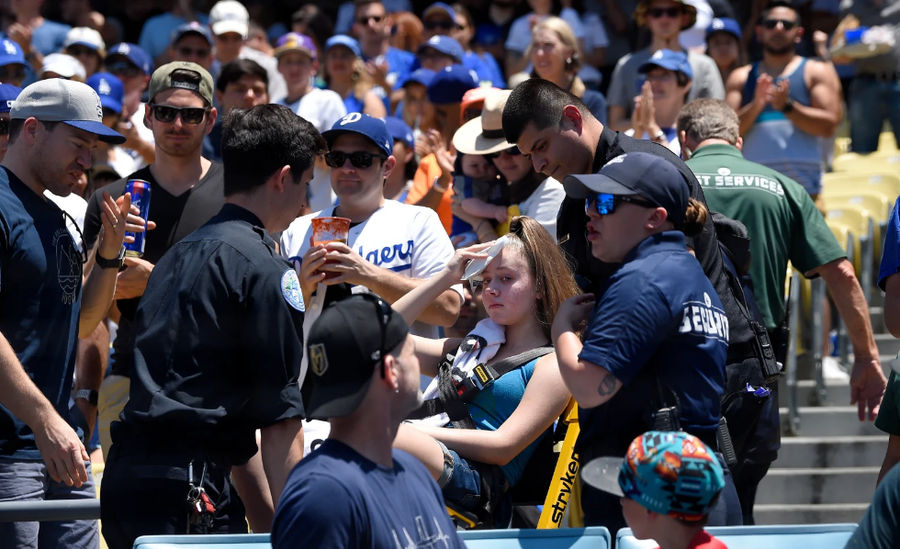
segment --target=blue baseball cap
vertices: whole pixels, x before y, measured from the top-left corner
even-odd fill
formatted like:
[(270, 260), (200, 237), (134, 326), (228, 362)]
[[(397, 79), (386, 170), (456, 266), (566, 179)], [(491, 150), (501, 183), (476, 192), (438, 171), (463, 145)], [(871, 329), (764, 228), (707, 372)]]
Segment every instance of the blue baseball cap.
[(706, 30), (706, 36), (707, 40), (713, 33), (719, 32), (723, 32), (731, 34), (739, 40), (741, 40), (742, 36), (739, 23), (735, 19), (729, 18), (714, 18), (709, 26)]
[(618, 156), (610, 160), (595, 174), (571, 175), (566, 177), (563, 182), (566, 194), (574, 199), (587, 198), (589, 191), (619, 195), (638, 195), (648, 200), (655, 205), (665, 208), (669, 218), (677, 228), (683, 220), (690, 198), (689, 188), (683, 176), (673, 164), (661, 156), (643, 152), (630, 152)]
[(693, 79), (693, 71), (685, 53), (666, 49), (662, 49), (655, 52), (650, 59), (638, 67), (638, 72), (643, 74), (657, 67), (685, 74), (688, 78)]
[(451, 21), (455, 22), (456, 15), (455, 11), (451, 6), (446, 3), (442, 2), (435, 2), (427, 7), (423, 12), (421, 18), (422, 20), (426, 19), (429, 15), (437, 11), (441, 11), (447, 14)]
[(388, 132), (395, 142), (399, 141), (404, 143), (410, 147), (414, 147), (415, 143), (414, 135), (412, 130), (401, 118), (393, 116), (387, 116), (384, 121)]
[(417, 51), (417, 55), (421, 55), (423, 51), (430, 48), (449, 56), (453, 57), (458, 63), (462, 62), (465, 53), (458, 41), (451, 37), (442, 35), (435, 35), (420, 45)]
[(19, 64), (25, 66), (26, 62), (23, 50), (21, 48), (15, 41), (5, 38), (0, 41), (0, 66), (4, 66), (12, 64)]
[(341, 34), (330, 37), (325, 44), (325, 52), (335, 46), (344, 46), (353, 52), (355, 56), (362, 57), (362, 53), (360, 47), (359, 42), (355, 39), (347, 35)]
[(186, 34), (196, 34), (204, 38), (211, 47), (214, 44), (213, 37), (211, 32), (207, 25), (205, 25), (196, 21), (192, 21), (178, 26), (173, 33), (170, 43), (174, 44)]
[(442, 70), (438, 71), (427, 88), (428, 99), (434, 104), (439, 105), (461, 103), (463, 97), (468, 90), (478, 87), (478, 80), (475, 73), (459, 64), (446, 67)]
[(0, 84), (0, 113), (6, 113), (10, 112), (12, 105), (14, 101), (22, 91), (22, 89), (11, 84)]
[(107, 66), (115, 62), (116, 58), (123, 58), (138, 68), (147, 75), (151, 75), (153, 68), (152, 61), (145, 51), (136, 44), (122, 42), (115, 45), (110, 49), (106, 57), (105, 62)]
[(115, 76), (110, 73), (104, 72), (100, 72), (92, 75), (86, 82), (98, 95), (102, 106), (112, 110), (118, 114), (121, 114), (124, 95), (124, 88), (122, 82)]
[(346, 133), (356, 133), (365, 136), (371, 141), (383, 152), (389, 156), (393, 153), (393, 140), (385, 124), (381, 119), (357, 112), (353, 112), (346, 115), (335, 122), (331, 128), (322, 134), (330, 148), (336, 137)]
[(634, 439), (629, 446), (624, 459), (603, 457), (592, 460), (583, 468), (582, 479), (590, 485), (614, 495), (631, 499), (649, 510), (689, 522), (697, 522), (707, 515), (725, 484), (723, 469), (713, 451), (695, 436), (683, 431), (649, 431)]
[(436, 72), (432, 70), (424, 68), (419, 68), (411, 73), (402, 83), (399, 87), (405, 86), (409, 83), (418, 83), (427, 87), (431, 82), (436, 74)]

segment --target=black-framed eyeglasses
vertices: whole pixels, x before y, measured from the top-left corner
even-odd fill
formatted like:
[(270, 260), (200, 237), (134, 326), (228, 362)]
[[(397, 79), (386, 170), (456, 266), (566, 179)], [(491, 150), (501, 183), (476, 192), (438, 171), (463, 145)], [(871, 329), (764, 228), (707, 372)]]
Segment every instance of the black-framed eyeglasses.
[(490, 160), (498, 157), (502, 154), (513, 156), (518, 156), (523, 155), (517, 146), (512, 147), (498, 152), (490, 153), (483, 156)]
[[(363, 293), (364, 298), (374, 303), (377, 308), (377, 316), (380, 332), (380, 340), (379, 349), (371, 354), (372, 361), (377, 363), (382, 362), (387, 350), (385, 349), (386, 341), (386, 329), (394, 312), (390, 305), (383, 299), (373, 294)], [(380, 369), (381, 378), (385, 377), (383, 365)]]
[(762, 21), (762, 26), (769, 30), (774, 30), (780, 22), (785, 31), (789, 31), (793, 29), (797, 26), (797, 22), (789, 20), (772, 18), (770, 19), (766, 19)]
[(678, 7), (661, 8), (657, 7), (655, 8), (649, 8), (646, 12), (649, 17), (654, 18), (660, 18), (664, 16), (668, 16), (670, 18), (674, 18), (679, 17), (683, 14), (682, 8)]
[(453, 21), (445, 20), (441, 20), (437, 21), (427, 21), (423, 22), (423, 25), (426, 30), (451, 30), (458, 29), (459, 26)]
[(175, 107), (167, 106), (163, 105), (151, 104), (151, 112), (156, 120), (165, 123), (171, 123), (175, 120), (176, 116), (180, 116), (184, 124), (197, 124), (201, 123), (210, 109), (209, 108)]
[(388, 158), (384, 155), (363, 151), (356, 151), (349, 153), (341, 151), (331, 151), (325, 154), (325, 160), (327, 165), (332, 168), (338, 168), (343, 167), (348, 158), (354, 168), (360, 169), (364, 169), (371, 166), (375, 158), (379, 158), (382, 162)]
[(600, 215), (607, 215), (612, 214), (615, 210), (617, 205), (621, 203), (629, 203), (644, 207), (655, 207), (656, 205), (646, 200), (640, 199), (625, 195), (616, 195), (608, 193), (594, 193), (585, 198), (585, 210), (586, 214), (593, 206), (595, 212)]
[(374, 21), (376, 24), (381, 22), (385, 19), (386, 15), (371, 15), (369, 16), (362, 16), (357, 18), (356, 21), (358, 24), (365, 25), (369, 24), (370, 21)]

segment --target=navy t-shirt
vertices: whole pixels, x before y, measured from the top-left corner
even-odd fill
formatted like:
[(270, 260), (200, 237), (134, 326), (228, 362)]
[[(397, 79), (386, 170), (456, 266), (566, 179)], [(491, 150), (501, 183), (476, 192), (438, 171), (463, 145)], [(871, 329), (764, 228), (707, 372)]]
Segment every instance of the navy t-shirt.
[(623, 454), (629, 441), (649, 427), (649, 414), (660, 404), (675, 405), (672, 401), (663, 403), (658, 395), (661, 391), (667, 401), (673, 392), (679, 408), (682, 428), (707, 440), (714, 432), (720, 418), (720, 400), (723, 392), (728, 339), (728, 322), (717, 294), (697, 261), (686, 249), (685, 237), (680, 231), (667, 231), (647, 238), (628, 254), (622, 267), (610, 277), (609, 286), (597, 302), (584, 335), (584, 346), (579, 358), (609, 370), (624, 385), (610, 401), (598, 407), (578, 410), (581, 427), (579, 446), (606, 439), (609, 433), (622, 433), (618, 443), (628, 440), (614, 455)]
[[(74, 366), (81, 302), (82, 258), (67, 228), (64, 213), (53, 202), (34, 192), (5, 167), (0, 172), (0, 332), (9, 342), (30, 378), (63, 417), (67, 418)], [(41, 459), (30, 429), (0, 404), (0, 455), (17, 459)]]
[(385, 468), (364, 457), (348, 446), (333, 439), (327, 439), (322, 445), (295, 466), (288, 478), (276, 511), (271, 536), (274, 549), (299, 547), (381, 549), (392, 549), (398, 547), (465, 548), (447, 514), (440, 490), (423, 465), (411, 455), (401, 450), (393, 449), (393, 468)]

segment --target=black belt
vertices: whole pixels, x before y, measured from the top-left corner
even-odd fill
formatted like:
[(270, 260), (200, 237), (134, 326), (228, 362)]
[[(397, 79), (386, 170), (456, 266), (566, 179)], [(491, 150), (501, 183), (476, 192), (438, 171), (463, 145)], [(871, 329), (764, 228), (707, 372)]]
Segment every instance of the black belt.
[(857, 75), (857, 77), (866, 79), (871, 80), (886, 82), (892, 82), (900, 80), (900, 72), (890, 71), (884, 71), (886, 72), (866, 73), (862, 73)]

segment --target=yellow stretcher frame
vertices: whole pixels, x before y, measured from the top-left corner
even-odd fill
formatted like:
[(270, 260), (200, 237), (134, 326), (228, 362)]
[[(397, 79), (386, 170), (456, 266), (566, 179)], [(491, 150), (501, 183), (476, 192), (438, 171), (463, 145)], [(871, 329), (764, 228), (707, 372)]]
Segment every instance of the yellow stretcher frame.
[[(559, 456), (537, 526), (538, 529), (561, 528), (568, 508), (570, 519), (570, 526), (584, 524), (581, 515), (578, 473), (580, 468), (578, 457), (574, 447), (580, 431), (577, 412), (577, 403), (571, 399), (563, 415), (563, 421), (569, 426), (560, 447)], [(569, 509), (571, 503), (575, 504)]]

